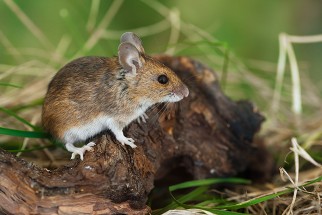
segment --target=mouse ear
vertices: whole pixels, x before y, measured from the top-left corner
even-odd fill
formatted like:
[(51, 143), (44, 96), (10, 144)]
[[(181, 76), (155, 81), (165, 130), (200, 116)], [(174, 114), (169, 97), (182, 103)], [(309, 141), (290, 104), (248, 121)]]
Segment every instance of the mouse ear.
[(120, 44), (118, 50), (118, 54), (119, 62), (124, 69), (130, 72), (134, 75), (136, 75), (136, 71), (143, 66), (144, 61), (140, 55), (139, 51), (137, 49), (133, 44), (128, 42), (125, 42)]
[(145, 53), (144, 48), (143, 48), (141, 39), (135, 34), (132, 32), (128, 32), (124, 33), (121, 37), (120, 40), (121, 43), (128, 42), (135, 46), (136, 48), (139, 52), (144, 54)]

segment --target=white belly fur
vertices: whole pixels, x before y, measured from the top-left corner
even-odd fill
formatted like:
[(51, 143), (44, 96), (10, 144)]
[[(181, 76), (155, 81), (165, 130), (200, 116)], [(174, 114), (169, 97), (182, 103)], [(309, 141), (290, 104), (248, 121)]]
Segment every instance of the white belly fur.
[(78, 127), (73, 127), (65, 132), (64, 137), (64, 142), (67, 143), (72, 143), (81, 142), (86, 140), (91, 137), (92, 137), (100, 132), (109, 128), (115, 124), (114, 120), (110, 117), (106, 116), (102, 117), (99, 117), (95, 119), (89, 123), (86, 124)]
[[(123, 127), (120, 127), (119, 123), (113, 117), (109, 116), (99, 116), (90, 122), (84, 125), (77, 127), (73, 127), (65, 132), (64, 137), (64, 142), (67, 143), (74, 143), (86, 141), (88, 139), (103, 131), (108, 129), (113, 130), (118, 129), (123, 130)], [(128, 123), (124, 126), (126, 126), (143, 114), (145, 112), (149, 105), (147, 105), (142, 107), (136, 111), (131, 115), (126, 117), (128, 119)]]

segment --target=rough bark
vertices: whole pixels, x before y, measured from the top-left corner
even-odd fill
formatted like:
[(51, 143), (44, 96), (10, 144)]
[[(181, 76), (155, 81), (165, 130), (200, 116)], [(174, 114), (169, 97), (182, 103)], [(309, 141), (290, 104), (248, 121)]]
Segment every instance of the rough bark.
[(12, 155), (2, 150), (0, 152), (0, 208), (4, 213), (13, 214), (111, 214), (115, 213), (132, 214), (146, 214), (151, 210), (145, 205), (148, 195), (153, 187), (155, 179), (161, 179), (174, 168), (182, 166), (196, 179), (211, 177), (233, 176), (243, 171), (251, 165), (257, 155), (262, 156), (264, 152), (253, 143), (254, 134), (259, 130), (263, 118), (249, 102), (234, 102), (225, 96), (220, 89), (217, 78), (213, 71), (198, 62), (185, 57), (176, 57), (158, 56), (159, 60), (174, 70), (189, 87), (190, 95), (178, 103), (171, 105), (160, 105), (148, 111), (149, 121), (141, 124), (134, 122), (125, 130), (125, 135), (136, 140), (137, 148), (133, 149), (119, 144), (109, 132), (94, 137), (96, 144), (94, 151), (85, 153), (84, 161), (74, 160), (64, 167), (53, 170), (42, 169)]

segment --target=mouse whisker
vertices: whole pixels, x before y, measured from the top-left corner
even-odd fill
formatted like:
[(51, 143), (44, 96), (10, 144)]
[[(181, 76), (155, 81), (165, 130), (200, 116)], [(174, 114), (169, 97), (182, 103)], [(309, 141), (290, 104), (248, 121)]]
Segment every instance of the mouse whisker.
[[(160, 116), (162, 116), (162, 115), (167, 107), (166, 104), (162, 103), (163, 104), (160, 104), (154, 107), (154, 108), (158, 109), (157, 113), (155, 113), (155, 114), (152, 118), (153, 125), (157, 122)], [(162, 106), (161, 108), (159, 107)]]

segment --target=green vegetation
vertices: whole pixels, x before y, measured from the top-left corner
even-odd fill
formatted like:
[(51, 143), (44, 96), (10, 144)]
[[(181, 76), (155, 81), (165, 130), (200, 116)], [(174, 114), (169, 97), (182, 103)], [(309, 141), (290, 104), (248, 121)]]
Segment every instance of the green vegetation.
[[(288, 179), (283, 182), (276, 176), (272, 184), (259, 186), (243, 179), (232, 178), (224, 179), (210, 179), (188, 182), (169, 187), (170, 199), (171, 203), (160, 209), (153, 208), (156, 215), (177, 208), (190, 210), (194, 208), (201, 214), (209, 213), (220, 214), (278, 214), (295, 212), (300, 213), (322, 213), (318, 208), (321, 203), (321, 165), (311, 160), (322, 162), (322, 116), (321, 112), (322, 48), (321, 36), (322, 4), (318, 1), (263, 1), (247, 0), (239, 4), (235, 1), (205, 0), (201, 1), (185, 0), (141, 0), (137, 1), (123, 0), (44, 1), (4, 0), (0, 2), (0, 93), (0, 146), (13, 152), (26, 153), (40, 153), (52, 145), (47, 134), (42, 132), (40, 124), (41, 106), (46, 89), (50, 79), (62, 65), (79, 56), (92, 55), (112, 56), (117, 54), (118, 39), (124, 31), (133, 31), (142, 37), (147, 54), (164, 53), (171, 55), (185, 55), (197, 59), (213, 68), (219, 76), (225, 93), (234, 99), (248, 99), (255, 103), (266, 117), (266, 121), (259, 135), (273, 154), (282, 173)], [(231, 184), (229, 192), (224, 195), (215, 194), (211, 185), (219, 183)], [(185, 195), (174, 194), (178, 190), (186, 190)], [(291, 35), (310, 36), (320, 34), (315, 37), (292, 37)], [(280, 67), (277, 77), (277, 67), (279, 63)], [(289, 156), (290, 148), (293, 153)]]

